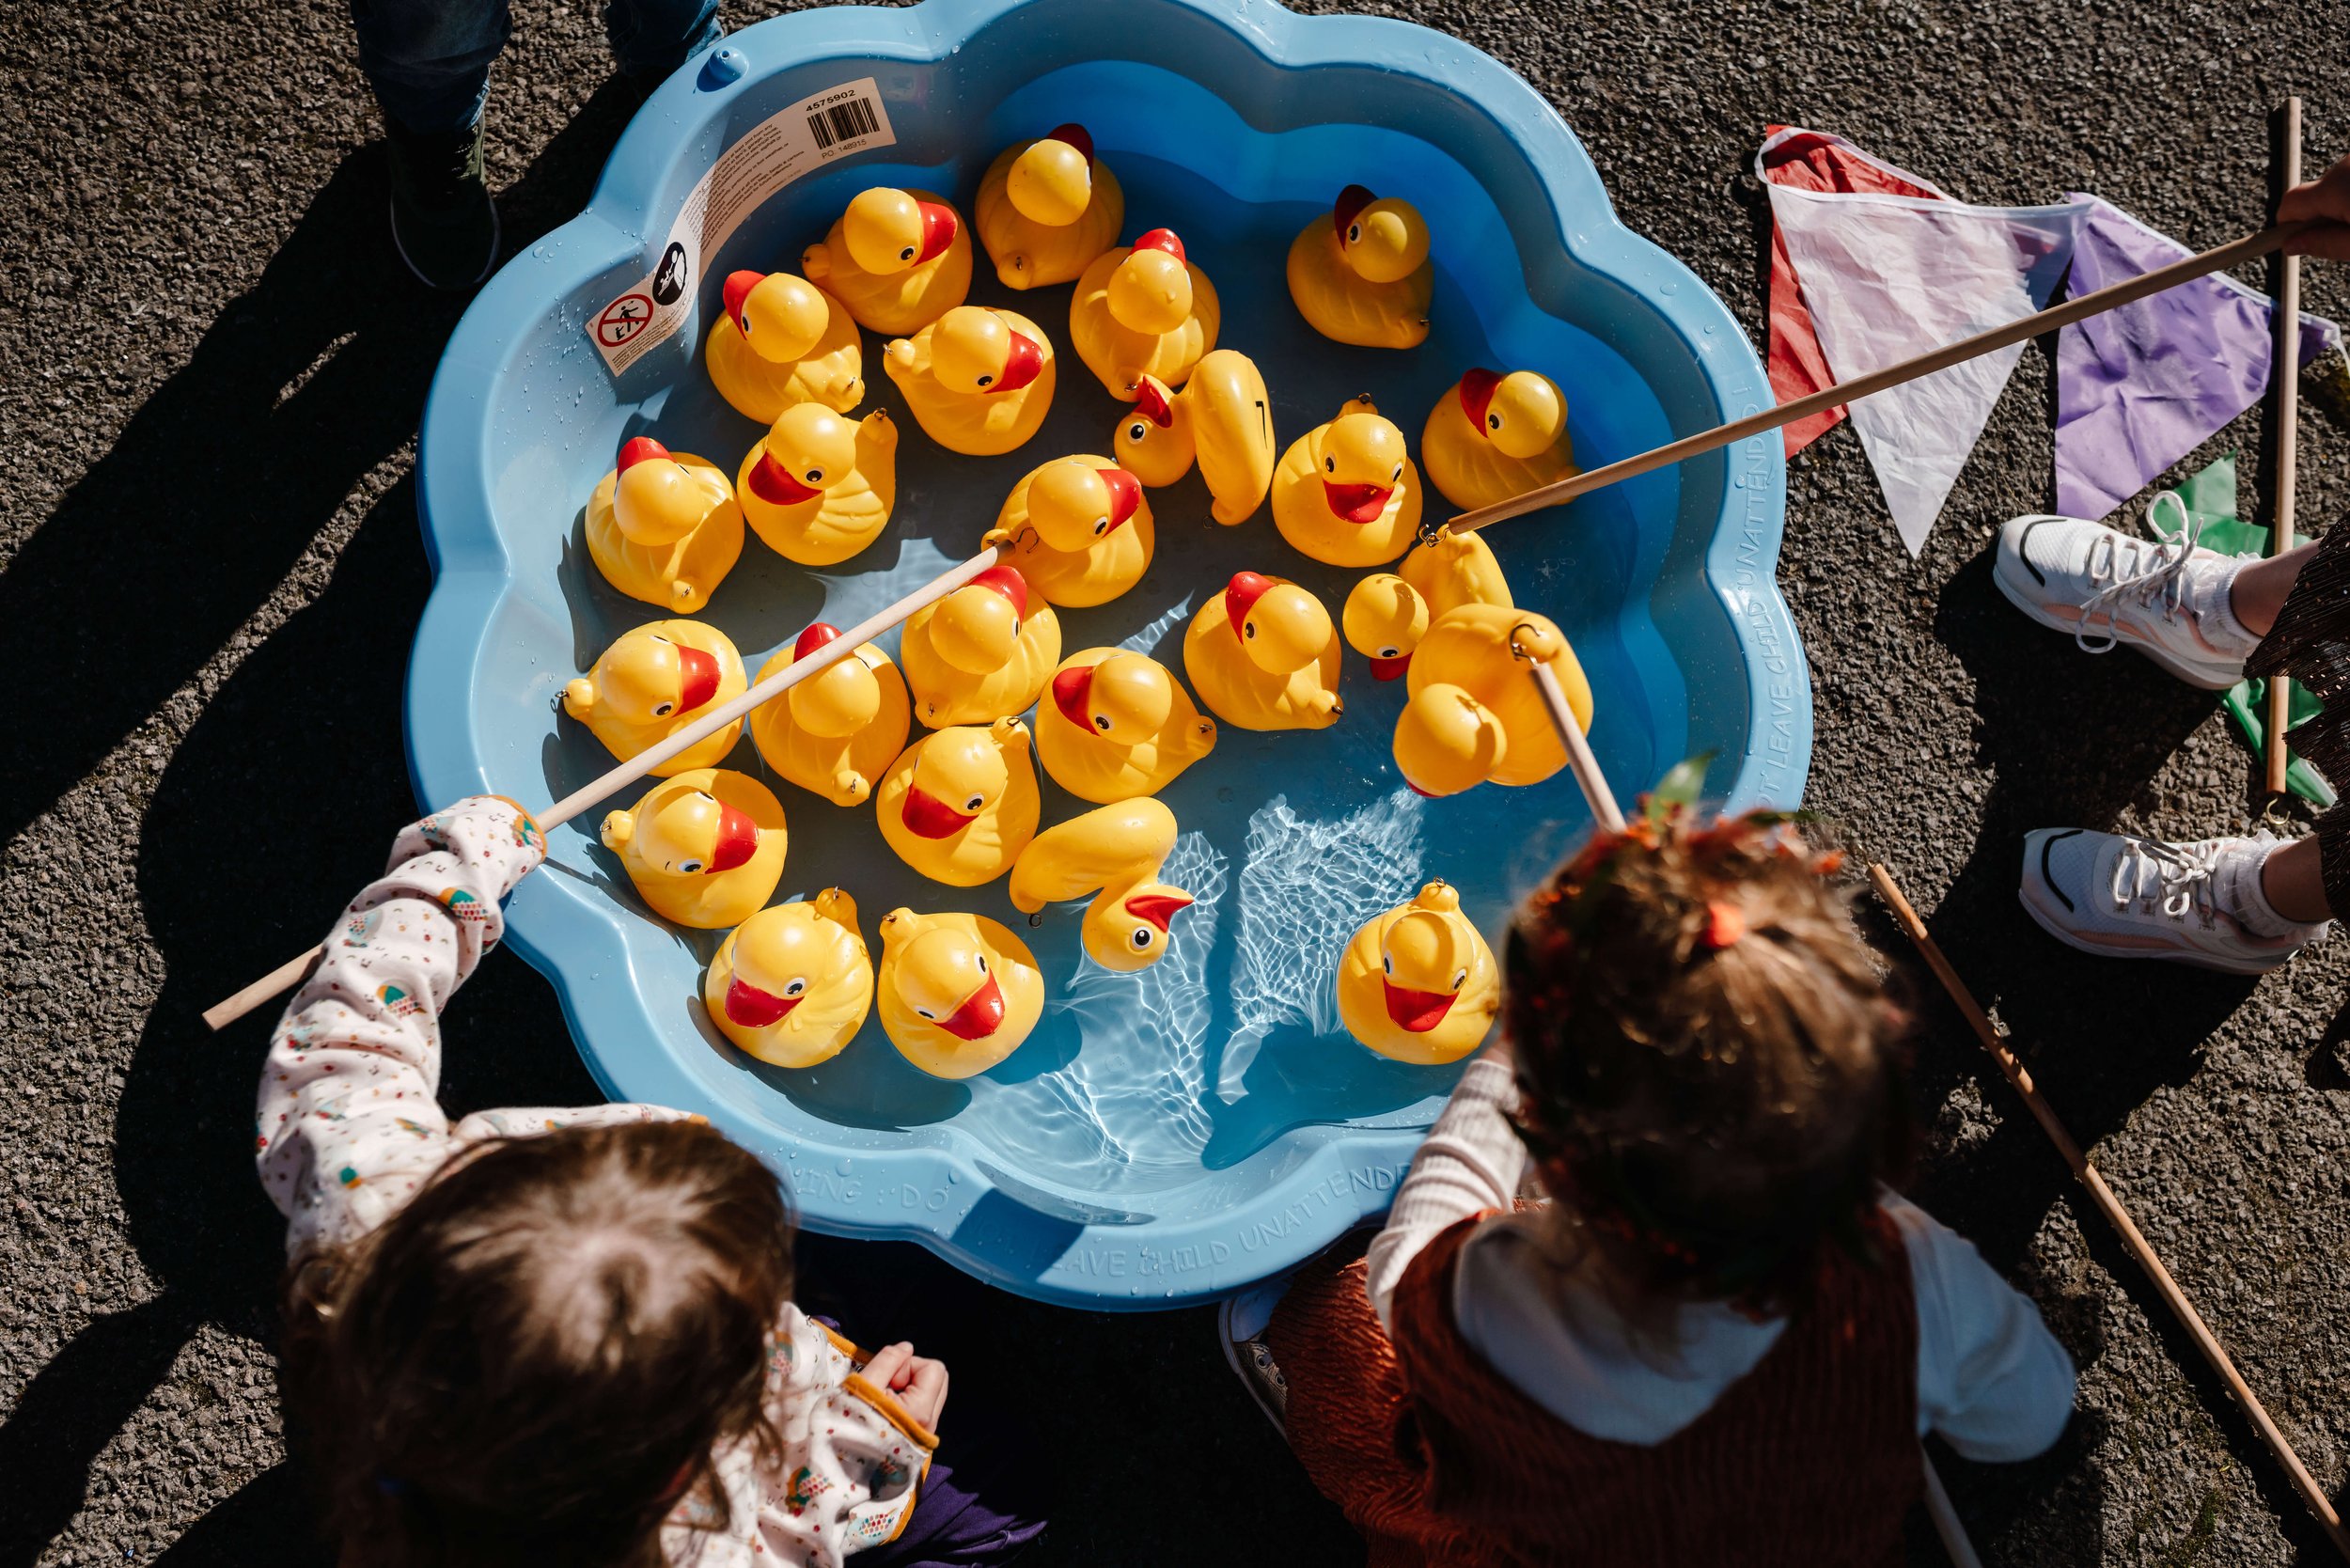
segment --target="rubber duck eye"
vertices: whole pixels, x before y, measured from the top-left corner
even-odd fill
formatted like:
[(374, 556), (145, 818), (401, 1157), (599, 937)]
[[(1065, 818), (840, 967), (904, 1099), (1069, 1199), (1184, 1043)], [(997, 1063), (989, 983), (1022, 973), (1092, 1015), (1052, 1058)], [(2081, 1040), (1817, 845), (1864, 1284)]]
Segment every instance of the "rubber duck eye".
[(988, 965), (984, 955), (975, 955), (979, 971), (983, 975), (988, 973)]
[(1109, 520), (1105, 517), (1102, 517), (1095, 520), (1091, 531), (1096, 538), (1105, 535), (1109, 527)]
[(1147, 431), (1144, 421), (1136, 420), (1128, 427), (1127, 434), (1129, 441), (1139, 442), (1145, 439)]
[(1403, 470), (1402, 464), (1399, 463), (1395, 467), (1391, 475), (1391, 482), (1400, 482)]
[(784, 987), (782, 994), (786, 998), (797, 997), (805, 993), (807, 983), (804, 978), (795, 978)]
[(979, 793), (973, 793), (965, 802), (965, 811), (975, 813), (983, 808), (985, 803), (983, 795)]
[(675, 708), (674, 703), (665, 701), (655, 706), (651, 712), (656, 718), (667, 716), (673, 713)]
[(1335, 457), (1325, 457), (1325, 471), (1334, 474), (1336, 469)]
[(917, 247), (911, 244), (902, 248), (899, 254), (899, 259), (903, 261), (912, 261), (917, 254)]
[(1487, 425), (1490, 430), (1497, 431), (1502, 428), (1503, 422), (1502, 416), (1497, 413), (1490, 413), (1487, 417)]
[(823, 471), (820, 468), (814, 468), (806, 472), (805, 480), (811, 485), (821, 483), (823, 477)]
[(1391, 977), (1393, 972), (1393, 964), (1392, 956), (1383, 955), (1383, 970), (1386, 976)]
[(1257, 628), (1252, 620), (1244, 623), (1243, 632), (1245, 638), (1253, 639), (1257, 634)]
[(1099, 730), (1105, 731), (1111, 727), (1111, 721), (1107, 715), (1096, 715), (1093, 721), (1095, 728)]
[(1464, 986), (1468, 977), (1468, 971), (1465, 968), (1457, 973), (1453, 980), (1451, 989), (1456, 992)]
[(671, 639), (665, 635), (654, 634), (650, 636), (651, 641), (665, 645), (671, 645)]
[(916, 1011), (918, 1016), (930, 1021), (936, 1021), (936, 1014), (929, 1009), (917, 1007)]
[(1347, 233), (1347, 240), (1350, 244), (1360, 242), (1361, 234), (1359, 223), (1350, 225)]
[(978, 385), (984, 387), (992, 384), (995, 378), (991, 374), (983, 374), (978, 378)]
[(699, 873), (703, 869), (703, 862), (696, 859), (689, 859), (680, 863), (677, 869), (681, 873), (689, 874)]
[(1390, 659), (1400, 656), (1400, 650), (1392, 646), (1386, 646), (1379, 649), (1377, 656), (1384, 659)]
[(1150, 928), (1144, 927), (1134, 931), (1132, 938), (1134, 947), (1137, 949), (1148, 949), (1152, 944), (1154, 933)]

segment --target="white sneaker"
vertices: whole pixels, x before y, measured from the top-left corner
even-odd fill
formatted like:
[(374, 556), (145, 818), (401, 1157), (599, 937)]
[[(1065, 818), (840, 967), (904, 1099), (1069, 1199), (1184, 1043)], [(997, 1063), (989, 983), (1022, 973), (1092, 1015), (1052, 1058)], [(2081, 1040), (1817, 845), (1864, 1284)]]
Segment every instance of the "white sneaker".
[[(2082, 651), (2099, 654), (2126, 644), (2193, 685), (2224, 690), (2243, 679), (2243, 663), (2258, 641), (2225, 611), (2226, 586), (2239, 559), (2199, 546), (2200, 529), (2173, 492), (2162, 492), (2147, 513), (2160, 542), (2140, 540), (2103, 525), (2046, 514), (2020, 516), (2002, 525), (1995, 564), (1995, 581), (2009, 600), (2042, 625), (2072, 633)], [(2177, 532), (2165, 532), (2160, 515), (2167, 501), (2176, 514)]]
[(2025, 908), (2048, 933), (2076, 949), (2104, 955), (2160, 959), (2238, 974), (2259, 974), (2274, 969), (2327, 929), (2326, 923), (2295, 926), (2280, 938), (2261, 935), (2248, 926), (2230, 900), (2231, 871), (2251, 870), (2229, 864), (2237, 855), (2263, 857), (2278, 839), (2264, 830), (2256, 836), (2172, 843), (2079, 829), (2042, 829), (2027, 834), (2020, 897)]

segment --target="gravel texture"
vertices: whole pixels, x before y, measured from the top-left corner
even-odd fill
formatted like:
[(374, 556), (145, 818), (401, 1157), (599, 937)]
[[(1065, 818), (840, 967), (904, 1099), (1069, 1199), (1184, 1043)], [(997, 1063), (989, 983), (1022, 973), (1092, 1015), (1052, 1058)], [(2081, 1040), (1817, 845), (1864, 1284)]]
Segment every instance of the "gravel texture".
[[(212, 1039), (197, 1010), (307, 940), (412, 811), (397, 727), (403, 654), (430, 583), (415, 525), (414, 426), (456, 306), (415, 290), (387, 257), (378, 133), (340, 8), (324, 0), (22, 0), (0, 19), (0, 254), (13, 321), (0, 356), (0, 661), (38, 687), (24, 733), (0, 756), (0, 1563), (321, 1561), (279, 1448), (270, 1343), (279, 1233), (246, 1159), (258, 1024)], [(1890, 859), (1958, 964), (2015, 1033), (2050, 1094), (2329, 1491), (2350, 1468), (2350, 945), (2337, 940), (2262, 982), (2099, 964), (2032, 929), (2013, 899), (2021, 832), (2053, 823), (2198, 836), (2255, 819), (2254, 771), (2208, 699), (2126, 655), (2092, 662), (2000, 603), (1988, 574), (1995, 525), (2050, 500), (2051, 368), (2044, 342), (2029, 351), (1920, 563), (1900, 550), (1850, 431), (1834, 432), (1794, 467), (1782, 574), (1811, 655), (1820, 729), (1810, 800), (1867, 856)], [(2257, 227), (2265, 206), (2268, 104), (2308, 93), (2311, 158), (2350, 147), (2340, 78), (2350, 5), (2198, 0), (2164, 7), (1832, 0), (1685, 7), (1446, 0), (1387, 8), (1477, 42), (1535, 82), (1583, 136), (1626, 221), (1689, 262), (1759, 335), (1766, 216), (1745, 168), (1766, 121), (1833, 128), (1971, 200), (2024, 203), (2086, 185), (2201, 247)], [(2053, 1454), (2015, 1467), (1940, 1461), (1987, 1561), (2257, 1565), (2328, 1556), (2279, 1471), (1921, 971), (1919, 1101), (1933, 1132), (1919, 1194), (2035, 1294), (2083, 1368), (2079, 1417)], [(910, 1331), (955, 1363), (959, 1388), (994, 1379), (1037, 1403), (1065, 1496), (1043, 1563), (1350, 1563), (1361, 1555), (1224, 1372), (1206, 1312), (1104, 1319), (990, 1295), (913, 1249), (807, 1241), (810, 1289), (907, 1298)], [(516, 246), (579, 209), (634, 101), (609, 72), (597, 7), (525, 0), (492, 96), (492, 171)], [(543, 983), (501, 955), (464, 996), (446, 1089), (458, 1107), (592, 1098)], [(2301, 518), (2322, 528), (2350, 501), (2350, 435), (2304, 404)], [(2350, 321), (2350, 272), (2319, 266), (2306, 279), (2310, 307)], [(2241, 447), (2251, 494), (2266, 429), (2255, 413), (2189, 462)]]

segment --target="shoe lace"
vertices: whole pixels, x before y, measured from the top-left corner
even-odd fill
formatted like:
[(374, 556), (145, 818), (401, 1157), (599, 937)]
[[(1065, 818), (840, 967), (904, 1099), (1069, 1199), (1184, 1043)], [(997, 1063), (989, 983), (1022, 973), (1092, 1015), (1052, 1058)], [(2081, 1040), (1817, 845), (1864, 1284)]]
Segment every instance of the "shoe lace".
[[(2087, 562), (2090, 580), (2107, 584), (2081, 604), (2082, 617), (2076, 630), (2076, 645), (2086, 653), (2102, 654), (2118, 646), (2117, 614), (2126, 602), (2134, 601), (2141, 608), (2155, 611), (2166, 619), (2174, 619), (2180, 609), (2185, 570), (2198, 551), (2203, 524), (2172, 491), (2159, 492), (2146, 516), (2158, 542), (2152, 545), (2111, 532), (2101, 532), (2092, 542)], [(2177, 513), (2177, 532), (2166, 532), (2159, 518), (2166, 501)], [(2095, 623), (2100, 614), (2104, 617), (2103, 641)]]
[(2208, 924), (2216, 910), (2216, 875), (2222, 849), (2217, 842), (2174, 844), (2139, 839), (2117, 856), (2110, 891), (2117, 905), (2125, 905), (2144, 898), (2155, 898), (2163, 914), (2180, 919), (2194, 911)]

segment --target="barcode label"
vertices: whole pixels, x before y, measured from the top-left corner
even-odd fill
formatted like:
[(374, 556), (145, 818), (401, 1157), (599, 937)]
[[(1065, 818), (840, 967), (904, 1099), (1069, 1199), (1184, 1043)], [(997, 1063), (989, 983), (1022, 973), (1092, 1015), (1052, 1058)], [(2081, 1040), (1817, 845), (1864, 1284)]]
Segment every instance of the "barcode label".
[(874, 133), (880, 127), (871, 101), (860, 96), (808, 117), (807, 123), (819, 151), (829, 150), (838, 143)]

